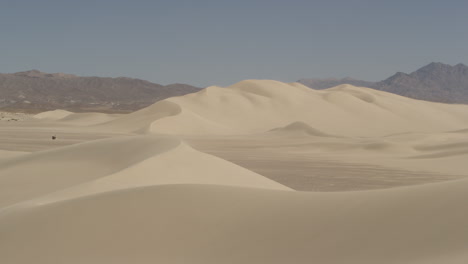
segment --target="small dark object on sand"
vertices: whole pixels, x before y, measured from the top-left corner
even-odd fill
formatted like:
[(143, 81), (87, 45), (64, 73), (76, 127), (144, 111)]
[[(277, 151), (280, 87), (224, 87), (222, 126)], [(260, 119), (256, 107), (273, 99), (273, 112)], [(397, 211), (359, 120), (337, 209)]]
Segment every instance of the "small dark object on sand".
[(52, 140), (55, 140), (56, 138), (56, 136), (52, 136)]

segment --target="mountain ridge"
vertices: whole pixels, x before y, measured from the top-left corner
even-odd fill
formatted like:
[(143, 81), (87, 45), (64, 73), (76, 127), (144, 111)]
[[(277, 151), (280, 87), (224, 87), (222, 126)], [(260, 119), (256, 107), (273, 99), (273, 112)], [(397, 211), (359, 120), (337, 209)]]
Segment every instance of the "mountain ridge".
[(460, 63), (453, 66), (437, 62), (433, 62), (409, 74), (403, 73), (398, 73), (382, 81), (376, 83), (371, 87), (376, 89), (401, 95), (416, 99), (446, 103), (455, 103), (468, 104), (468, 66)]
[(80, 76), (63, 73), (47, 73), (35, 70), (21, 72), (0, 74), (0, 110), (28, 112), (38, 112), (57, 109), (63, 109), (77, 112), (88, 111), (127, 113), (143, 108), (161, 100), (174, 96), (178, 96), (199, 91), (200, 88), (186, 84), (175, 84), (163, 85), (154, 83), (144, 80), (125, 77), (114, 77)]
[(315, 89), (327, 89), (342, 84), (348, 84), (372, 88), (404, 96), (415, 99), (445, 103), (451, 103), (468, 104), (468, 66), (462, 63), (457, 64), (453, 66), (438, 62), (432, 62), (408, 74), (403, 72), (398, 72), (384, 80), (377, 82), (369, 82), (361, 80), (357, 80), (349, 77), (340, 79), (301, 79), (298, 82)]

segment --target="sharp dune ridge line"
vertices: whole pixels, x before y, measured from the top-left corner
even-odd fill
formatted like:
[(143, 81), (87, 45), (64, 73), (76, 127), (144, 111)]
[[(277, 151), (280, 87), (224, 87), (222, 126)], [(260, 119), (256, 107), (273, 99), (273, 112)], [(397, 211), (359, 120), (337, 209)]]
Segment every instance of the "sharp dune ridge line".
[[(375, 264), (468, 263), (467, 159), (468, 155), (468, 106), (444, 104), (420, 101), (362, 87), (343, 85), (320, 91), (310, 89), (298, 83), (289, 84), (267, 80), (246, 80), (226, 88), (213, 86), (196, 93), (166, 99), (131, 114), (74, 113), (61, 110), (45, 112), (14, 123), (2, 122), (0, 129), (0, 262), (19, 264), (90, 263), (338, 263)], [(71, 131), (85, 135), (78, 143), (69, 139), (70, 134), (58, 132), (56, 141), (49, 138), (48, 131)], [(291, 186), (313, 187), (322, 185), (322, 189), (336, 192), (303, 192), (292, 190)], [(14, 151), (6, 138), (13, 133), (19, 138), (13, 143), (30, 152)], [(320, 169), (320, 164), (337, 164), (336, 168)], [(87, 136), (94, 133), (109, 138), (99, 139)], [(374, 183), (373, 188), (363, 185), (365, 181)], [(352, 167), (359, 174), (348, 174)]]

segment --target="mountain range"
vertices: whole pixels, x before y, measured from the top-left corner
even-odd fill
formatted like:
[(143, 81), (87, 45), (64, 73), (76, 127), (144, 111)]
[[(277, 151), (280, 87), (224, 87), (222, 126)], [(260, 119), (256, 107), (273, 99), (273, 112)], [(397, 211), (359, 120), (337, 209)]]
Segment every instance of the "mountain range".
[(433, 62), (409, 74), (398, 72), (392, 76), (384, 80), (377, 82), (368, 82), (351, 78), (335, 79), (302, 79), (297, 81), (307, 86), (316, 89), (324, 89), (336, 86), (342, 84), (348, 84), (367, 87), (400, 95), (416, 99), (436, 102), (451, 103), (468, 104), (468, 66), (460, 63), (454, 66), (437, 62)]
[[(84, 77), (62, 73), (46, 73), (35, 70), (8, 74), (0, 74), (0, 110), (22, 112), (39, 112), (57, 109), (63, 109), (78, 112), (93, 112), (126, 113), (135, 111), (167, 98), (197, 92), (200, 88), (186, 84), (178, 84), (162, 85), (143, 80), (124, 77), (113, 78), (105, 77)], [(371, 82), (350, 78), (336, 79), (332, 78), (324, 79), (302, 79), (298, 82), (315, 89), (324, 89), (346, 84), (371, 88), (421, 100), (448, 103), (468, 104), (468, 66), (461, 64), (453, 66), (437, 62), (433, 62), (409, 74), (398, 72), (385, 80), (377, 82)]]
[(57, 109), (64, 109), (77, 112), (84, 111), (91, 111), (117, 113), (131, 112), (142, 108), (169, 97), (183, 95), (199, 91), (200, 88), (185, 84), (178, 84), (162, 85), (143, 80), (124, 77), (113, 78), (103, 77), (84, 77), (61, 73), (46, 73), (34, 70), (9, 74), (0, 74), (0, 110), (13, 111), (36, 112)]

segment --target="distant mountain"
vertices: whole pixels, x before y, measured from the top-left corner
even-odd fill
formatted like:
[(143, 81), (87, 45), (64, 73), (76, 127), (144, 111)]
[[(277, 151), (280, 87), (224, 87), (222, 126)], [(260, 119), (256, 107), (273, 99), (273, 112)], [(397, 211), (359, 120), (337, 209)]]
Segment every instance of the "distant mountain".
[(319, 90), (334, 87), (343, 84), (350, 84), (356, 86), (364, 87), (368, 87), (374, 84), (373, 82), (364, 81), (347, 77), (345, 78), (340, 79), (334, 78), (318, 78), (302, 79), (298, 81), (298, 82), (303, 84), (311, 88)]
[(409, 74), (399, 72), (385, 80), (374, 84), (372, 88), (405, 96), (412, 98), (423, 100), (447, 103), (455, 103), (468, 104), (468, 66), (461, 64), (453, 66), (441, 63), (437, 63), (433, 62)]
[(80, 77), (75, 75), (60, 73), (46, 73), (35, 70), (10, 74), (0, 74), (0, 110), (35, 112), (57, 109), (64, 109), (72, 111), (126, 112), (131, 112), (150, 105), (157, 101), (170, 97), (183, 95), (199, 91), (199, 88), (185, 84), (173, 84), (165, 86), (142, 80), (123, 77), (114, 78), (100, 77)]
[(437, 62), (433, 62), (409, 74), (399, 72), (388, 78), (379, 82), (367, 82), (350, 78), (336, 79), (302, 79), (297, 81), (307, 86), (316, 89), (324, 89), (333, 87), (342, 84), (348, 84), (367, 87), (392, 93), (416, 99), (438, 102), (468, 104), (468, 66), (461, 64), (453, 66)]

